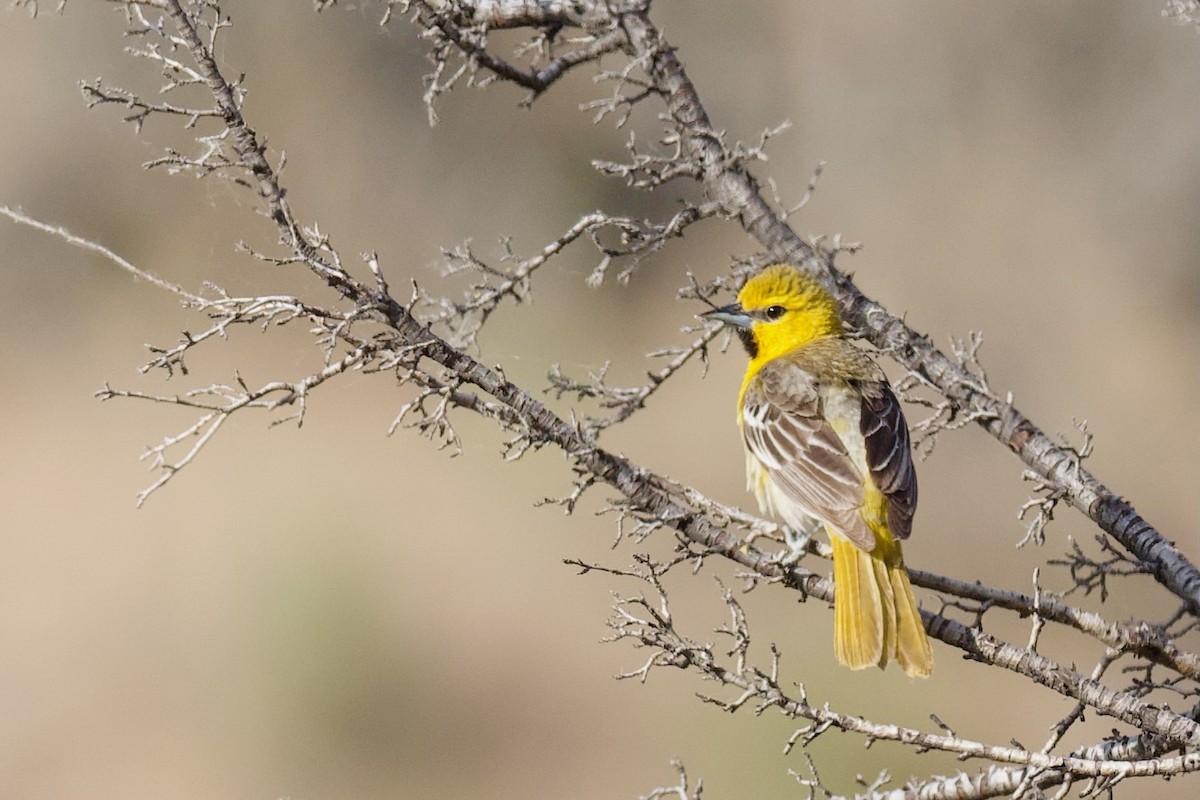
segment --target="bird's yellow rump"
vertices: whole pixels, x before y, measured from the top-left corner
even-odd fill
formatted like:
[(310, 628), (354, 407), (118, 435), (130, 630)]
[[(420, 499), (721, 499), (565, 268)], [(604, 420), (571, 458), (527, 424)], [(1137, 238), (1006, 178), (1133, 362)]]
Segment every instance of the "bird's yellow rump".
[(738, 419), (745, 443), (748, 483), (764, 512), (777, 516), (795, 530), (804, 530), (813, 518), (824, 524), (832, 545), (835, 587), (835, 654), (841, 663), (855, 670), (897, 661), (909, 676), (926, 677), (932, 672), (932, 652), (904, 565), (900, 541), (909, 537), (917, 501), (917, 483), (907, 426), (900, 405), (878, 365), (846, 339), (836, 301), (811, 278), (788, 265), (773, 265), (749, 280), (739, 292), (737, 302), (703, 315), (734, 326), (750, 357), (738, 402)]

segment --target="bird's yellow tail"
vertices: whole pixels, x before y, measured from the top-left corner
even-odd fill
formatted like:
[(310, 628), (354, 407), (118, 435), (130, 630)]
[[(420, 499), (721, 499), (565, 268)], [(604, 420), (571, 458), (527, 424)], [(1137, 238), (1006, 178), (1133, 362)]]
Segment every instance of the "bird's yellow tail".
[(886, 535), (878, 537), (878, 545), (872, 554), (864, 551), (836, 532), (829, 531), (833, 551), (835, 590), (835, 654), (843, 665), (855, 670), (873, 666), (883, 667), (894, 658), (911, 677), (928, 677), (932, 670), (932, 652), (902, 559), (899, 542)]

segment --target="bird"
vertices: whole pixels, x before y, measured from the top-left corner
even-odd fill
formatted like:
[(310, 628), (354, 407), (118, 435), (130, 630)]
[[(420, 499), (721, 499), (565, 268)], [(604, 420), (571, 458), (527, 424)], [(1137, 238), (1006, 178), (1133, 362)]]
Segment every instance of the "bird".
[(777, 517), (795, 532), (823, 526), (832, 546), (834, 582), (834, 653), (839, 662), (854, 671), (895, 661), (911, 677), (929, 677), (933, 664), (932, 651), (903, 560), (901, 541), (910, 537), (917, 503), (917, 480), (904, 412), (881, 367), (847, 338), (837, 302), (813, 277), (786, 263), (769, 266), (745, 282), (734, 302), (699, 316), (733, 327), (750, 357), (737, 402), (738, 422), (745, 447), (747, 484), (764, 513)]

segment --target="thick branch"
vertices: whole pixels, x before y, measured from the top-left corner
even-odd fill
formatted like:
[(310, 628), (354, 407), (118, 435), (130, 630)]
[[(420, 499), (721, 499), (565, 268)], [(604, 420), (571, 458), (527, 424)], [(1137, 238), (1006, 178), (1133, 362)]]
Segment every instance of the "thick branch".
[(1200, 656), (1183, 650), (1162, 629), (1145, 623), (1119, 623), (1106, 620), (1098, 614), (1065, 604), (1054, 598), (1041, 597), (1035, 598), (1021, 593), (992, 588), (976, 582), (967, 582), (920, 570), (909, 569), (912, 584), (995, 607), (1016, 611), (1023, 616), (1035, 614), (1047, 620), (1069, 626), (1092, 636), (1110, 648), (1120, 652), (1130, 652), (1172, 669), (1186, 677), (1200, 680)]

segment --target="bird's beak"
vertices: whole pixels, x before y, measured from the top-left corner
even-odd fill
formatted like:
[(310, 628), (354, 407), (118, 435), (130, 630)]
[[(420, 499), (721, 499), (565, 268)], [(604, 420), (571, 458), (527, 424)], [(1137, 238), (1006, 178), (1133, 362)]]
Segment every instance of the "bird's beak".
[(747, 314), (740, 304), (734, 303), (697, 315), (703, 319), (712, 319), (739, 328), (750, 328), (754, 322), (754, 318)]

